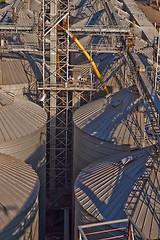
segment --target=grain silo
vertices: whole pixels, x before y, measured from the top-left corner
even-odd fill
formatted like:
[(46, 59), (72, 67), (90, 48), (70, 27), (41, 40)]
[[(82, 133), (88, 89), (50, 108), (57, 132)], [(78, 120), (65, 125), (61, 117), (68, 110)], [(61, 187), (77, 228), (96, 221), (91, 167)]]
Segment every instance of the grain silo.
[[(160, 235), (159, 229), (160, 223), (160, 216), (159, 207), (160, 201), (159, 197), (160, 191), (159, 187), (160, 183), (160, 175), (159, 162), (151, 147), (146, 148), (130, 152), (128, 156), (127, 153), (123, 154), (117, 154), (99, 162), (91, 164), (83, 170), (81, 172), (78, 176), (75, 183), (76, 208), (76, 226), (80, 224), (85, 224), (87, 221), (91, 223), (94, 222), (124, 219), (130, 217), (141, 231), (145, 235), (146, 239), (159, 239)], [(124, 227), (120, 222), (118, 227)]]
[(34, 170), (27, 164), (8, 155), (0, 154), (0, 194), (0, 239), (7, 240), (7, 239), (14, 240), (31, 239), (38, 240), (38, 222), (39, 222), (38, 196), (40, 185), (38, 177)]
[(10, 155), (27, 163), (31, 165), (32, 167), (37, 173), (40, 179), (40, 185), (41, 183), (40, 192), (40, 226), (41, 232), (39, 233), (44, 233), (45, 229), (45, 215), (46, 177), (46, 162), (45, 153), (46, 129), (45, 125), (47, 117), (45, 111), (39, 106), (31, 102), (20, 97), (14, 96), (4, 92), (1, 89), (0, 94), (0, 117), (1, 115), (0, 124), (0, 130), (1, 128), (0, 137), (0, 152)]
[[(42, 77), (41, 72), (41, 68), (40, 63), (37, 67), (37, 63), (36, 61), (30, 53), (30, 55), (26, 53), (26, 54), (20, 53), (22, 54), (0, 52), (0, 88), (3, 90), (8, 92), (12, 92), (13, 94), (21, 96), (29, 91), (35, 94), (34, 90), (35, 92), (36, 81), (41, 79)], [(16, 43), (17, 42), (21, 40), (15, 39)], [(24, 34), (21, 34), (21, 39), (23, 35)], [(33, 35), (32, 38), (33, 40)]]
[(27, 90), (29, 82), (29, 81), (27, 77), (27, 72), (26, 74), (24, 64), (26, 67), (27, 62), (28, 61), (24, 59), (17, 54), (13, 53), (1, 53), (0, 62), (0, 86), (3, 90), (14, 93), (16, 95), (22, 95), (23, 93), (23, 89), (26, 88)]
[(87, 104), (79, 108), (75, 113), (73, 118), (74, 120), (74, 150), (73, 171), (74, 179), (79, 172), (90, 163), (103, 157), (112, 155), (112, 154), (125, 152), (137, 146), (144, 146), (144, 110), (140, 99), (134, 87), (131, 87), (127, 89), (123, 89), (116, 93), (97, 100)]

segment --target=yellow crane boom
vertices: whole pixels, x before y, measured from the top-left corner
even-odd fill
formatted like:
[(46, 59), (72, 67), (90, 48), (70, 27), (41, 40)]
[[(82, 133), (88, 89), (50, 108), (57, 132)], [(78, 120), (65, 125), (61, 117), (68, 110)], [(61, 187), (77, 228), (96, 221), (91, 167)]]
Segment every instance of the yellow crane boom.
[(90, 61), (93, 68), (98, 78), (101, 83), (102, 84), (103, 84), (103, 88), (108, 95), (109, 93), (107, 86), (103, 83), (102, 78), (100, 73), (95, 63), (92, 58), (85, 49), (76, 37), (70, 32), (66, 29), (61, 27), (61, 26), (59, 27), (64, 30), (65, 30), (65, 31), (74, 41), (82, 51), (89, 61)]

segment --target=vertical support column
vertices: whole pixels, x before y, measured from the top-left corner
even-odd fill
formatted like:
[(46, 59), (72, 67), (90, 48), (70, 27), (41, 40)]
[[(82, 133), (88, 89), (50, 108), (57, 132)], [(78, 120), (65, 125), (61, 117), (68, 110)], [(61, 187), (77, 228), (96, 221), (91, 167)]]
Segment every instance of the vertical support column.
[(50, 41), (50, 47), (47, 55), (47, 48), (45, 53), (46, 66), (49, 59), (50, 62), (50, 66), (44, 70), (46, 71), (45, 78), (45, 88), (47, 92), (46, 108), (48, 111), (48, 125), (47, 154), (47, 170), (48, 175), (47, 190), (48, 195), (47, 216), (47, 229), (48, 237), (53, 235), (57, 238), (63, 238), (64, 235), (69, 234), (69, 227), (66, 224), (64, 229), (64, 222), (67, 217), (66, 210), (64, 215), (63, 209), (68, 207), (68, 212), (71, 207), (69, 199), (71, 194), (71, 188), (69, 180), (71, 174), (69, 171), (71, 157), (68, 157), (70, 153), (70, 143), (71, 139), (69, 138), (71, 130), (69, 125), (71, 116), (70, 115), (69, 104), (70, 95), (68, 89), (68, 72), (69, 52), (68, 54), (69, 46), (69, 36), (57, 26), (62, 25), (66, 22), (69, 29), (69, 17), (66, 18), (66, 11), (69, 5), (69, 1), (49, 0), (51, 1), (46, 1), (46, 20), (52, 24), (50, 30), (46, 24), (46, 31), (47, 37)]
[(69, 240), (69, 208), (64, 208), (64, 238), (62, 239), (66, 240)]
[[(42, 45), (43, 49), (43, 88), (45, 85), (45, 0), (43, 0), (42, 9), (43, 14), (42, 12), (43, 16), (43, 22), (42, 25), (43, 23), (43, 28), (42, 41), (43, 47)], [(43, 96), (44, 94), (44, 88), (43, 90)], [(44, 101), (43, 103), (43, 108), (44, 106)]]
[[(57, 96), (56, 90), (52, 90), (51, 92), (50, 90), (50, 97), (49, 101), (50, 101), (49, 111), (50, 117), (49, 128), (50, 133), (49, 140), (49, 176), (50, 180), (49, 184), (50, 184), (49, 188), (54, 190), (55, 188), (55, 166), (56, 146), (56, 102)], [(49, 86), (52, 87), (52, 86), (56, 86), (56, 80), (57, 60), (57, 28), (55, 27), (53, 27), (50, 32), (50, 82)], [(57, 0), (53, 1), (50, 2), (50, 18), (53, 18), (57, 13)]]
[[(68, 185), (68, 173), (69, 161), (71, 161), (70, 157), (68, 155), (69, 148), (68, 150), (69, 138), (68, 134), (69, 132), (69, 113), (70, 115), (69, 108), (69, 94), (68, 87), (69, 71), (69, 36), (67, 33), (66, 38), (66, 88), (67, 86), (66, 93), (66, 118), (65, 122), (66, 126), (65, 132), (66, 130), (65, 136), (66, 134), (65, 145), (65, 186), (67, 189)], [(66, 20), (67, 24), (67, 29), (69, 32), (69, 15), (68, 15)], [(68, 1), (68, 7), (69, 5), (69, 0)]]
[(128, 240), (131, 240), (131, 223), (129, 218), (128, 223)]
[(80, 107), (80, 106), (81, 92), (73, 91), (72, 96), (72, 103), (73, 111)]
[(68, 174), (67, 176), (68, 169), (67, 165), (68, 161), (68, 156), (67, 151), (68, 153), (68, 146), (67, 148), (68, 142), (68, 119), (69, 115), (68, 117), (69, 112), (68, 109), (69, 111), (68, 97), (68, 93), (67, 88), (64, 95), (65, 95), (65, 110), (64, 108), (65, 114), (65, 134), (64, 138), (65, 136), (64, 142), (65, 146), (64, 147), (64, 160), (63, 158), (64, 162), (64, 187), (67, 188), (67, 184)]
[[(39, 214), (39, 239), (45, 239), (46, 229), (46, 207), (45, 209), (46, 203), (46, 187), (45, 190), (43, 192), (43, 202), (41, 201), (39, 201), (39, 205), (40, 209)], [(44, 100), (43, 103), (43, 107), (45, 107), (45, 93), (44, 89), (45, 85), (45, 31), (44, 27), (43, 28), (42, 36), (43, 58), (43, 83), (41, 83), (40, 87), (44, 86), (43, 87), (43, 96)], [(43, 0), (42, 5), (43, 24), (43, 26), (45, 25), (45, 0)], [(43, 176), (45, 179), (43, 179), (44, 185), (46, 185), (46, 174)], [(30, 0), (28, 1), (28, 5), (30, 2)], [(29, 9), (29, 5), (28, 6)], [(45, 167), (46, 169), (46, 166)]]
[(28, 8), (30, 11), (30, 0), (28, 0)]
[(157, 90), (157, 86), (158, 74), (158, 68), (159, 58), (160, 52), (159, 54), (160, 49), (159, 51), (160, 45), (160, 31), (159, 29), (158, 41), (157, 45), (158, 43), (157, 50), (157, 55), (156, 68), (155, 81), (154, 86), (155, 90)]

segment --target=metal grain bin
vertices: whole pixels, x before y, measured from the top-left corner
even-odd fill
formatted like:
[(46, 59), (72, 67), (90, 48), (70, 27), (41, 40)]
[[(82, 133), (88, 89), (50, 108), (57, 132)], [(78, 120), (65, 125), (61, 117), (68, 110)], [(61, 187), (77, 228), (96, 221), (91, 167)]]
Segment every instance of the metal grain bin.
[[(148, 239), (159, 239), (160, 235), (159, 229), (160, 223), (160, 216), (159, 207), (160, 201), (159, 197), (160, 191), (159, 187), (160, 183), (160, 175), (159, 162), (151, 147), (150, 147), (131, 152), (128, 154), (118, 154), (96, 163), (91, 164), (83, 170), (78, 176), (75, 183), (76, 209), (76, 225), (87, 223), (83, 222), (84, 216), (90, 223), (94, 221), (102, 221), (124, 219), (130, 216), (135, 223), (145, 236)], [(120, 223), (119, 227), (123, 227)], [(81, 223), (79, 219), (82, 219)]]
[[(23, 59), (20, 55), (12, 53), (2, 53), (0, 59), (0, 86), (3, 90), (14, 93), (16, 95), (23, 95), (23, 89), (26, 88), (27, 90), (29, 83), (29, 78), (33, 77), (34, 74), (32, 73), (31, 68), (31, 66), (29, 70), (29, 62), (25, 59)], [(27, 72), (24, 68), (28, 69), (28, 74)]]
[(27, 100), (5, 93), (1, 89), (0, 94), (0, 143), (0, 152), (10, 155), (27, 163), (31, 165), (32, 167), (37, 173), (40, 179), (40, 185), (41, 183), (40, 192), (40, 234), (44, 235), (45, 231), (45, 215), (46, 181), (46, 160), (45, 156), (46, 134), (46, 128), (45, 124), (47, 119), (45, 111), (39, 106)]
[(40, 185), (38, 177), (34, 170), (27, 164), (10, 156), (4, 154), (0, 154), (0, 216), (0, 239), (7, 240), (14, 240), (31, 239), (38, 240), (38, 224), (39, 220), (38, 213), (38, 197), (39, 189)]
[(79, 108), (75, 113), (73, 118), (74, 120), (74, 154), (73, 159), (74, 179), (80, 171), (90, 163), (96, 160), (98, 160), (105, 156), (109, 156), (116, 153), (120, 153), (128, 151), (132, 148), (138, 146), (144, 146), (144, 113), (141, 102), (136, 91), (131, 87), (127, 89), (123, 89), (116, 93), (97, 100), (87, 104)]

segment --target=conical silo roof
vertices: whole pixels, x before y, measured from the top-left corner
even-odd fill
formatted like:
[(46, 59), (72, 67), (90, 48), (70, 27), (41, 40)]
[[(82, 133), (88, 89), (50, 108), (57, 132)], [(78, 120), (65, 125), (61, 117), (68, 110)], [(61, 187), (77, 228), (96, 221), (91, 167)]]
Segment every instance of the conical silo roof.
[(23, 137), (36, 131), (44, 125), (46, 121), (47, 117), (45, 111), (39, 106), (25, 99), (17, 97), (9, 93), (4, 92), (0, 90), (0, 126), (0, 142), (4, 142), (16, 139), (17, 138)]
[(138, 141), (143, 141), (144, 118), (143, 109), (138, 107), (141, 106), (141, 102), (138, 97), (138, 93), (135, 91), (133, 87), (127, 89), (123, 89), (116, 93), (112, 95), (104, 97), (80, 107), (74, 114), (74, 122), (75, 126), (87, 134), (96, 138), (112, 142), (118, 145), (123, 145), (127, 144), (131, 146), (138, 145)]
[[(34, 170), (28, 165), (21, 161), (9, 156), (4, 154), (0, 154), (0, 194), (0, 238), (5, 231), (11, 231), (12, 226), (13, 227), (15, 223), (24, 222), (22, 217), (24, 211), (25, 213), (33, 204), (37, 198), (39, 190), (39, 186), (40, 186), (38, 177)], [(29, 223), (29, 218), (28, 221)]]
[[(26, 54), (17, 54), (12, 52), (8, 53), (4, 52), (2, 53), (1, 51), (0, 58), (0, 85), (1, 89), (5, 91), (14, 93), (16, 95), (20, 95), (22, 96), (24, 92), (26, 92), (30, 84), (42, 78), (41, 69), (42, 71), (41, 65), (33, 59), (33, 55), (25, 53)], [(25, 33), (27, 34), (21, 34), (20, 39), (20, 41), (26, 43), (28, 42), (29, 44), (34, 41), (34, 42), (38, 40), (35, 39), (33, 34), (29, 34)], [(17, 41), (16, 36), (14, 40), (16, 43)]]
[[(123, 155), (118, 154), (97, 163), (90, 164), (90, 165), (80, 172), (75, 182), (75, 195), (80, 205), (85, 211), (96, 219), (100, 221), (115, 220), (127, 218), (129, 216), (131, 217), (138, 227), (144, 233), (147, 238), (159, 239), (159, 232), (158, 228), (160, 224), (159, 200), (160, 188), (159, 190), (160, 178), (160, 171), (158, 170), (159, 162), (154, 164), (157, 160), (150, 148), (146, 148), (134, 151), (127, 155), (127, 153)], [(152, 166), (156, 164), (156, 168)], [(113, 158), (115, 162), (113, 164)]]
[(141, 177), (137, 183), (136, 183), (125, 204), (125, 208), (127, 216), (130, 216), (132, 220), (144, 234), (147, 240), (148, 239), (160, 239), (160, 161), (155, 161), (152, 167), (152, 171), (148, 177), (144, 176)]
[[(22, 63), (22, 59), (18, 54), (12, 53), (1, 53), (0, 64), (0, 85), (4, 86), (9, 85), (23, 84), (24, 86), (28, 84), (28, 79), (26, 74)], [(26, 60), (24, 60), (25, 62), (26, 65)]]

